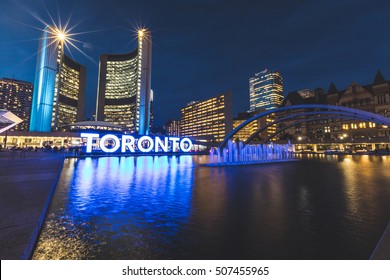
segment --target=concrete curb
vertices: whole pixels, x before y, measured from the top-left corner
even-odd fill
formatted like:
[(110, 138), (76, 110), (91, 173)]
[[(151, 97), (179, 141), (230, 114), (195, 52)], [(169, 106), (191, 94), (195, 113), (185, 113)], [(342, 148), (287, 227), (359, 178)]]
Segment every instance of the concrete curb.
[(43, 223), (45, 219), (48, 209), (50, 205), (56, 189), (56, 187), (63, 169), (65, 158), (64, 158), (61, 165), (57, 175), (52, 186), (48, 197), (41, 214), (37, 223), (33, 231), (31, 238), (20, 259), (23, 260), (27, 260), (31, 259), (39, 237)]
[(390, 260), (390, 223), (389, 223), (385, 230), (376, 247), (370, 258), (370, 260)]

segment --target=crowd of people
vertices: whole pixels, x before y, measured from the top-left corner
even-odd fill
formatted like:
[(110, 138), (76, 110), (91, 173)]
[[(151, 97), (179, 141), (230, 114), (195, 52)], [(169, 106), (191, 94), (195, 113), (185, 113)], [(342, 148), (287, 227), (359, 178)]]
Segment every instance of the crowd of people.
[(64, 155), (79, 156), (82, 150), (82, 147), (72, 146), (67, 147), (63, 146), (59, 147), (56, 146), (46, 145), (42, 147), (36, 147), (38, 146), (32, 147), (33, 146), (22, 147), (14, 146), (5, 148), (4, 149), (2, 145), (0, 145), (0, 152), (11, 152), (20, 153), (20, 157), (25, 157), (26, 153), (29, 152), (39, 152), (58, 153)]

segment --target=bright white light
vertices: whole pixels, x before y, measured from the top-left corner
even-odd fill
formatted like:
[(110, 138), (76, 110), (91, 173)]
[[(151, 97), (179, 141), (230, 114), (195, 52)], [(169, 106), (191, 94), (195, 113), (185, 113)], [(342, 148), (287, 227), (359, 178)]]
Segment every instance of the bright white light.
[(66, 34), (64, 32), (60, 31), (58, 31), (57, 35), (60, 41), (65, 41), (66, 37)]

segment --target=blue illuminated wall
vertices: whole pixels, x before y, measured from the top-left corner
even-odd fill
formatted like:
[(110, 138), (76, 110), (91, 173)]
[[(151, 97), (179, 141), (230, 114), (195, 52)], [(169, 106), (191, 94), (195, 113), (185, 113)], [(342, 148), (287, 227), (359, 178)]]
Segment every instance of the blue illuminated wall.
[(30, 131), (47, 132), (51, 131), (51, 126), (55, 88), (55, 84), (57, 68), (58, 47), (58, 43), (50, 30), (52, 27), (47, 26), (44, 30), (40, 40), (38, 52), (36, 72), (32, 104), (30, 124)]
[(139, 112), (138, 127), (137, 132), (141, 135), (148, 135), (150, 126), (151, 102), (151, 71), (152, 49), (152, 41), (151, 34), (148, 30), (143, 30), (143, 36), (139, 36), (138, 41), (139, 61), (141, 69), (139, 76), (141, 81), (139, 86), (140, 88), (138, 93), (139, 107)]

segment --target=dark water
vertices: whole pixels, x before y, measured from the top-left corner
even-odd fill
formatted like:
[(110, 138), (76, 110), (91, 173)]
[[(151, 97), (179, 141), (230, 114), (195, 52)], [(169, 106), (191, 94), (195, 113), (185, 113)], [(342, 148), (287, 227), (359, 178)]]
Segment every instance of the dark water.
[(207, 161), (209, 157), (116, 157), (92, 159), (67, 159), (59, 183), (33, 258), (38, 259), (368, 259), (390, 220), (390, 157), (350, 156), (323, 156), (295, 162), (236, 167), (211, 168), (199, 166), (198, 163)]

